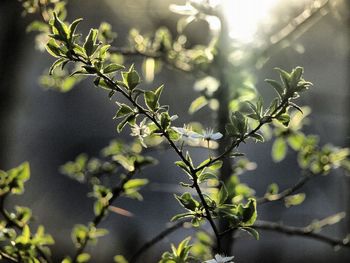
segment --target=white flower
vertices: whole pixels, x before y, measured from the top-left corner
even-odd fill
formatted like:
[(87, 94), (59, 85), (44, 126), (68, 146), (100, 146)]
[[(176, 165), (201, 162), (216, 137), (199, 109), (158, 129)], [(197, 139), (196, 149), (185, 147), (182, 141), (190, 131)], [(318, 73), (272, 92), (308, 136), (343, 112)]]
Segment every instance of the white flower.
[(144, 142), (144, 138), (150, 135), (150, 130), (148, 126), (146, 124), (146, 119), (143, 119), (139, 125), (135, 124), (132, 126), (131, 127), (131, 136), (134, 136), (139, 138), (141, 144), (146, 148), (147, 148), (147, 146)]
[(199, 133), (192, 131), (191, 127), (184, 125), (184, 127), (183, 128), (177, 127), (173, 127), (174, 130), (184, 137), (188, 139), (202, 139), (207, 141), (212, 140), (218, 140), (224, 136), (219, 132), (214, 133), (213, 129), (212, 128), (208, 128), (201, 133)]
[(173, 127), (174, 130), (181, 135), (184, 140), (192, 141), (198, 139), (200, 135), (200, 134), (197, 133), (191, 130), (193, 129), (190, 126), (184, 125), (183, 128), (177, 127)]
[(216, 254), (214, 259), (208, 260), (203, 263), (233, 263), (235, 262), (231, 261), (234, 257), (233, 256), (231, 257), (225, 257), (218, 254)]
[(201, 137), (205, 140), (218, 140), (222, 138), (224, 136), (219, 132), (214, 133), (213, 130), (214, 129), (208, 128), (201, 134)]

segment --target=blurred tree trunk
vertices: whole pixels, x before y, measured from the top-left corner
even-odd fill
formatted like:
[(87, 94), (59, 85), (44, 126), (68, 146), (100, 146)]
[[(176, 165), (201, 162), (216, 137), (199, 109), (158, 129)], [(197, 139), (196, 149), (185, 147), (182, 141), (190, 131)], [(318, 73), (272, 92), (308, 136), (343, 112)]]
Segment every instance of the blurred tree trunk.
[(0, 122), (1, 126), (0, 131), (0, 168), (5, 170), (5, 166), (8, 161), (8, 149), (10, 145), (9, 139), (13, 124), (12, 116), (17, 94), (20, 75), (17, 71), (19, 67), (21, 59), (22, 49), (24, 45), (23, 37), (25, 32), (25, 26), (24, 28), (25, 21), (21, 17), (21, 5), (18, 1), (12, 0), (2, 0), (0, 3), (0, 13), (1, 23), (0, 28), (1, 32), (0, 37), (0, 115)]
[[(348, 12), (346, 12), (345, 23), (346, 28), (347, 26), (347, 33), (348, 51), (347, 49), (348, 55), (347, 53), (348, 61), (348, 72), (349, 74), (350, 68), (350, 10), (350, 1), (348, 1), (344, 0), (345, 10), (348, 10)], [(347, 210), (346, 209), (347, 217), (347, 232), (350, 232), (350, 178), (346, 178), (347, 180), (348, 191)], [(349, 124), (348, 131), (348, 135), (346, 139), (348, 143), (350, 136), (350, 126)], [(347, 75), (347, 82), (350, 83), (350, 74)], [(350, 92), (350, 91), (348, 91), (348, 96)], [(349, 144), (348, 147), (350, 147), (350, 143), (347, 144)], [(350, 86), (348, 83), (349, 87), (350, 89)], [(350, 106), (349, 109), (350, 111)]]

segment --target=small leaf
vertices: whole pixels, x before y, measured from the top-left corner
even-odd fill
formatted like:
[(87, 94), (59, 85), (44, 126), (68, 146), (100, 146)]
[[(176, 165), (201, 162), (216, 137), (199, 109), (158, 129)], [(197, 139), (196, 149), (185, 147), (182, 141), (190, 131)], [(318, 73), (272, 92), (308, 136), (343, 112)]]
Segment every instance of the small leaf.
[(221, 168), (223, 163), (223, 161), (219, 160), (217, 161), (216, 161), (207, 167), (211, 170), (217, 170)]
[(301, 193), (297, 194), (285, 197), (284, 200), (285, 206), (288, 207), (300, 205), (305, 199), (306, 196), (305, 193)]
[(97, 38), (98, 32), (98, 30), (96, 29), (90, 29), (88, 36), (86, 38), (85, 42), (83, 46), (85, 50), (87, 56), (90, 57), (95, 51), (95, 43)]
[(123, 117), (126, 115), (128, 115), (133, 112), (133, 111), (134, 110), (127, 105), (122, 103), (118, 105), (120, 106), (118, 107), (120, 107), (116, 114), (114, 118), (118, 118)]
[(186, 192), (181, 195), (182, 196), (175, 195), (175, 197), (183, 207), (191, 211), (195, 211), (196, 209), (199, 205), (198, 201), (195, 200), (190, 193)]
[(72, 39), (76, 29), (78, 25), (83, 19), (81, 18), (74, 20), (70, 26), (69, 27), (69, 39)]
[(128, 262), (125, 258), (124, 256), (120, 255), (115, 255), (113, 259), (115, 263), (128, 263)]
[(228, 192), (226, 188), (225, 184), (222, 184), (222, 185), (218, 193), (218, 202), (220, 205), (224, 204), (228, 197)]
[(123, 188), (126, 190), (133, 189), (138, 189), (143, 186), (147, 184), (148, 184), (149, 180), (147, 179), (133, 179), (129, 180), (129, 181), (125, 183)]
[(89, 261), (91, 257), (88, 253), (82, 253), (78, 255), (77, 259), (77, 263), (85, 263)]
[(284, 89), (282, 85), (278, 82), (274, 80), (270, 79), (265, 79), (265, 82), (269, 83), (275, 90), (279, 97), (282, 98), (284, 93)]
[(250, 198), (247, 204), (244, 206), (241, 204), (239, 205), (238, 210), (242, 218), (241, 226), (249, 226), (253, 225), (257, 217), (256, 202), (256, 200), (251, 198)]
[(144, 95), (145, 102), (147, 107), (152, 111), (155, 111), (157, 108), (157, 102), (155, 93), (152, 91), (146, 91)]
[(273, 184), (270, 184), (267, 188), (266, 194), (270, 195), (274, 195), (278, 194), (279, 188), (279, 186), (275, 183), (271, 183)]
[(122, 120), (117, 126), (117, 132), (120, 133), (127, 123), (130, 123), (134, 121), (135, 119), (135, 115), (133, 114), (131, 114), (129, 115)]
[(53, 75), (52, 74), (55, 69), (55, 68), (59, 66), (65, 62), (67, 62), (67, 59), (63, 58), (59, 58), (61, 59), (56, 60), (52, 65), (49, 70), (49, 75)]
[(278, 162), (282, 161), (285, 157), (287, 153), (287, 145), (283, 138), (277, 138), (274, 142), (272, 146), (272, 157), (275, 162)]
[(130, 90), (133, 90), (140, 82), (140, 78), (137, 72), (134, 68), (134, 65), (132, 65), (127, 72), (123, 72), (121, 73), (124, 85)]
[(290, 91), (290, 86), (289, 84), (291, 79), (291, 75), (287, 72), (279, 68), (275, 68), (276, 71), (277, 69), (278, 73), (279, 71), (280, 77), (285, 86), (287, 90), (287, 92)]
[(110, 64), (103, 69), (103, 72), (106, 74), (112, 73), (125, 68), (124, 66), (119, 64), (113, 63)]
[(264, 138), (261, 134), (257, 133), (253, 133), (250, 137), (254, 138), (256, 141), (257, 142), (264, 142)]
[(62, 52), (59, 46), (56, 42), (55, 40), (51, 39), (50, 39), (46, 45), (45, 47), (48, 53), (53, 56), (57, 58), (61, 57)]
[(188, 213), (184, 213), (178, 214), (172, 217), (170, 221), (176, 221), (180, 219), (190, 217), (194, 217), (195, 215), (191, 212), (186, 212)]
[(280, 122), (286, 127), (288, 127), (290, 121), (290, 117), (289, 114), (285, 113), (278, 115), (276, 119)]
[(200, 174), (198, 178), (198, 182), (200, 183), (204, 182), (208, 180), (215, 179), (217, 179), (217, 176), (215, 174), (208, 172), (204, 172)]
[(241, 227), (243, 228), (239, 228), (244, 231), (245, 231), (257, 240), (259, 240), (259, 232), (253, 228), (249, 227)]
[(196, 112), (208, 104), (208, 103), (207, 99), (203, 96), (199, 96), (201, 97), (196, 98), (191, 104), (189, 108), (189, 113), (192, 114)]
[(189, 173), (190, 173), (190, 171), (187, 165), (182, 161), (176, 161), (175, 164), (186, 172)]
[(54, 13), (54, 18), (53, 25), (56, 29), (58, 33), (63, 39), (67, 39), (68, 35), (69, 28), (65, 25), (65, 23), (60, 20), (55, 12)]

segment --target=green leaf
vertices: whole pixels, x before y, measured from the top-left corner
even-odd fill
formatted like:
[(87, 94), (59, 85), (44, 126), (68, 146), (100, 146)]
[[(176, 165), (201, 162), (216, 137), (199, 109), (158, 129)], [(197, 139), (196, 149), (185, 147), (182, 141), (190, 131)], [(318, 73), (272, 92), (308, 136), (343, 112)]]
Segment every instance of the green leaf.
[(208, 100), (203, 96), (199, 96), (201, 97), (196, 98), (191, 104), (189, 108), (189, 113), (192, 114), (196, 112), (208, 104)]
[(178, 214), (172, 217), (170, 221), (176, 221), (183, 218), (189, 217), (193, 217), (196, 215), (191, 212), (186, 212), (188, 213), (184, 213)]
[(272, 157), (275, 162), (278, 162), (282, 161), (285, 157), (287, 153), (287, 145), (283, 138), (277, 138), (274, 142), (272, 146)]
[(247, 119), (241, 112), (237, 111), (236, 111), (232, 113), (230, 118), (231, 124), (232, 125), (226, 128), (228, 128), (227, 130), (230, 136), (236, 137), (236, 136), (240, 137), (244, 136), (244, 135), (247, 131), (248, 126)]
[(302, 77), (304, 70), (302, 67), (296, 67), (296, 68), (292, 70), (290, 83), (291, 85), (291, 87), (296, 88), (298, 84)]
[(127, 72), (123, 72), (121, 73), (124, 85), (130, 90), (133, 90), (140, 82), (140, 77), (136, 70), (134, 69), (134, 65), (132, 65)]
[(128, 263), (128, 262), (125, 258), (124, 256), (120, 255), (115, 255), (113, 259), (115, 263)]
[(159, 101), (159, 100), (164, 88), (164, 85), (162, 85), (158, 87), (154, 92), (156, 96), (156, 100)]
[(55, 12), (54, 13), (54, 18), (53, 25), (56, 29), (58, 33), (63, 39), (67, 39), (68, 38), (68, 34), (69, 30), (66, 24), (60, 20)]
[(217, 170), (221, 168), (223, 163), (223, 161), (219, 160), (216, 161), (209, 166), (207, 167), (211, 170)]
[(128, 114), (133, 113), (133, 109), (128, 106), (128, 105), (122, 103), (117, 105), (119, 105), (119, 108), (114, 118), (118, 118), (123, 117), (126, 115), (130, 115)]
[(149, 180), (147, 179), (132, 179), (130, 180), (125, 183), (123, 188), (126, 190), (133, 189), (138, 189), (143, 186), (147, 184), (148, 184)]
[(258, 109), (256, 105), (255, 105), (249, 101), (246, 101), (246, 102), (252, 111), (254, 113), (252, 113), (248, 115), (247, 116), (256, 120), (260, 120), (261, 118), (261, 113)]
[(250, 198), (248, 202), (245, 206), (241, 204), (238, 207), (238, 211), (242, 218), (241, 224), (239, 225), (244, 226), (249, 226), (253, 225), (257, 217), (256, 202), (256, 200), (251, 198)]
[(64, 63), (70, 61), (64, 58), (59, 58), (59, 59), (55, 61), (52, 65), (49, 70), (49, 75), (53, 75), (52, 74), (55, 69), (56, 68)]
[(7, 185), (8, 183), (9, 188), (8, 190), (13, 194), (19, 195), (23, 193), (24, 191), (24, 182), (26, 182), (30, 177), (30, 169), (29, 164), (30, 163), (26, 162), (6, 172), (8, 177), (6, 181)]
[(226, 188), (225, 184), (222, 184), (222, 185), (218, 193), (218, 202), (220, 205), (224, 204), (228, 197), (228, 192)]
[(77, 260), (77, 263), (85, 263), (89, 261), (91, 257), (88, 253), (82, 253), (80, 254), (79, 254), (76, 260)]
[(175, 196), (175, 197), (183, 207), (191, 211), (195, 211), (196, 209), (199, 205), (198, 201), (195, 200), (190, 193), (186, 192), (180, 196), (176, 195)]
[(104, 45), (100, 48), (99, 53), (99, 57), (101, 60), (105, 60), (107, 56), (107, 52), (111, 46), (112, 45)]
[(274, 98), (271, 102), (269, 106), (266, 110), (265, 112), (265, 116), (270, 116), (275, 113), (277, 112), (275, 112), (280, 103), (280, 99), (278, 98)]
[(117, 126), (117, 132), (120, 133), (127, 123), (133, 124), (131, 123), (133, 123), (135, 119), (135, 115), (133, 114), (131, 114), (129, 115), (122, 120)]
[(279, 97), (282, 98), (284, 94), (284, 89), (282, 85), (278, 82), (274, 80), (270, 79), (265, 79), (265, 83), (266, 82), (272, 86), (275, 90)]
[(257, 133), (253, 133), (250, 137), (254, 138), (256, 142), (264, 142), (264, 138), (261, 134)]
[(76, 29), (78, 25), (83, 19), (81, 18), (74, 20), (69, 27), (69, 39), (72, 39), (76, 30)]
[(186, 172), (189, 173), (190, 173), (190, 171), (187, 165), (182, 161), (176, 161), (175, 164)]
[(288, 127), (290, 121), (290, 117), (289, 114), (285, 113), (278, 115), (276, 119), (280, 122), (286, 127)]
[(294, 133), (287, 137), (287, 139), (288, 143), (293, 150), (298, 151), (300, 150), (304, 143), (305, 136), (301, 133)]
[(160, 124), (163, 130), (168, 130), (168, 129), (170, 126), (171, 122), (171, 118), (168, 113), (169, 112), (162, 112), (161, 115), (160, 120)]
[(94, 212), (95, 216), (101, 216), (102, 213), (105, 214), (106, 210), (105, 211), (106, 206), (105, 202), (103, 202), (100, 200), (96, 200), (94, 203)]
[(69, 257), (67, 257), (63, 259), (61, 263), (72, 263), (72, 259)]
[(77, 225), (75, 225), (72, 231), (71, 238), (72, 236), (73, 243), (77, 246), (75, 247), (79, 247), (88, 237), (89, 230), (88, 229), (86, 226), (79, 224)]
[(188, 237), (186, 238), (181, 242), (180, 243), (178, 246), (176, 253), (181, 259), (185, 259), (187, 258), (186, 253), (185, 253), (188, 248), (188, 244), (191, 238), (192, 237)]
[(157, 102), (155, 93), (152, 91), (146, 91), (144, 95), (145, 102), (147, 107), (152, 111), (156, 111), (158, 102)]
[(54, 39), (50, 39), (46, 45), (45, 47), (48, 53), (54, 57), (59, 58), (61, 57), (62, 53), (62, 52), (59, 46)]
[(278, 194), (279, 188), (279, 186), (275, 183), (271, 183), (273, 184), (270, 184), (267, 188), (266, 194), (270, 195), (274, 195)]
[(103, 69), (103, 72), (106, 74), (112, 73), (125, 68), (124, 66), (119, 64), (113, 63), (112, 63), (108, 65)]
[(244, 231), (245, 231), (252, 236), (257, 240), (259, 240), (259, 232), (253, 228), (249, 227), (241, 227), (243, 228), (239, 228)]
[(87, 56), (90, 57), (96, 50), (96, 45), (95, 45), (98, 33), (98, 30), (96, 29), (90, 29), (88, 36), (86, 38), (85, 42), (83, 46)]
[(290, 91), (290, 84), (289, 84), (291, 79), (291, 75), (287, 72), (279, 68), (275, 68), (276, 71), (277, 69), (278, 73), (279, 71), (280, 77), (285, 86), (287, 90), (287, 92)]
[(217, 176), (215, 174), (208, 172), (202, 172), (198, 177), (198, 182), (201, 183), (205, 182), (205, 181), (213, 179), (217, 179)]
[(302, 204), (305, 199), (306, 196), (305, 193), (298, 193), (300, 194), (291, 195), (284, 198), (284, 202), (286, 207), (296, 206)]

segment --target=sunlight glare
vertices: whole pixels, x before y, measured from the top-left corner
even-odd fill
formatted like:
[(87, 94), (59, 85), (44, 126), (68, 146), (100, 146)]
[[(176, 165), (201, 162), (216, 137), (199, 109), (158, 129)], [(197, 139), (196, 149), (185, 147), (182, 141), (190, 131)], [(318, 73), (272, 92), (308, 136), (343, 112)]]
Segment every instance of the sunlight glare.
[(259, 25), (263, 20), (269, 19), (269, 15), (271, 10), (276, 4), (280, 0), (221, 0), (222, 4), (224, 8), (224, 13), (226, 17), (229, 27), (230, 37), (243, 43), (249, 43), (253, 41)]

